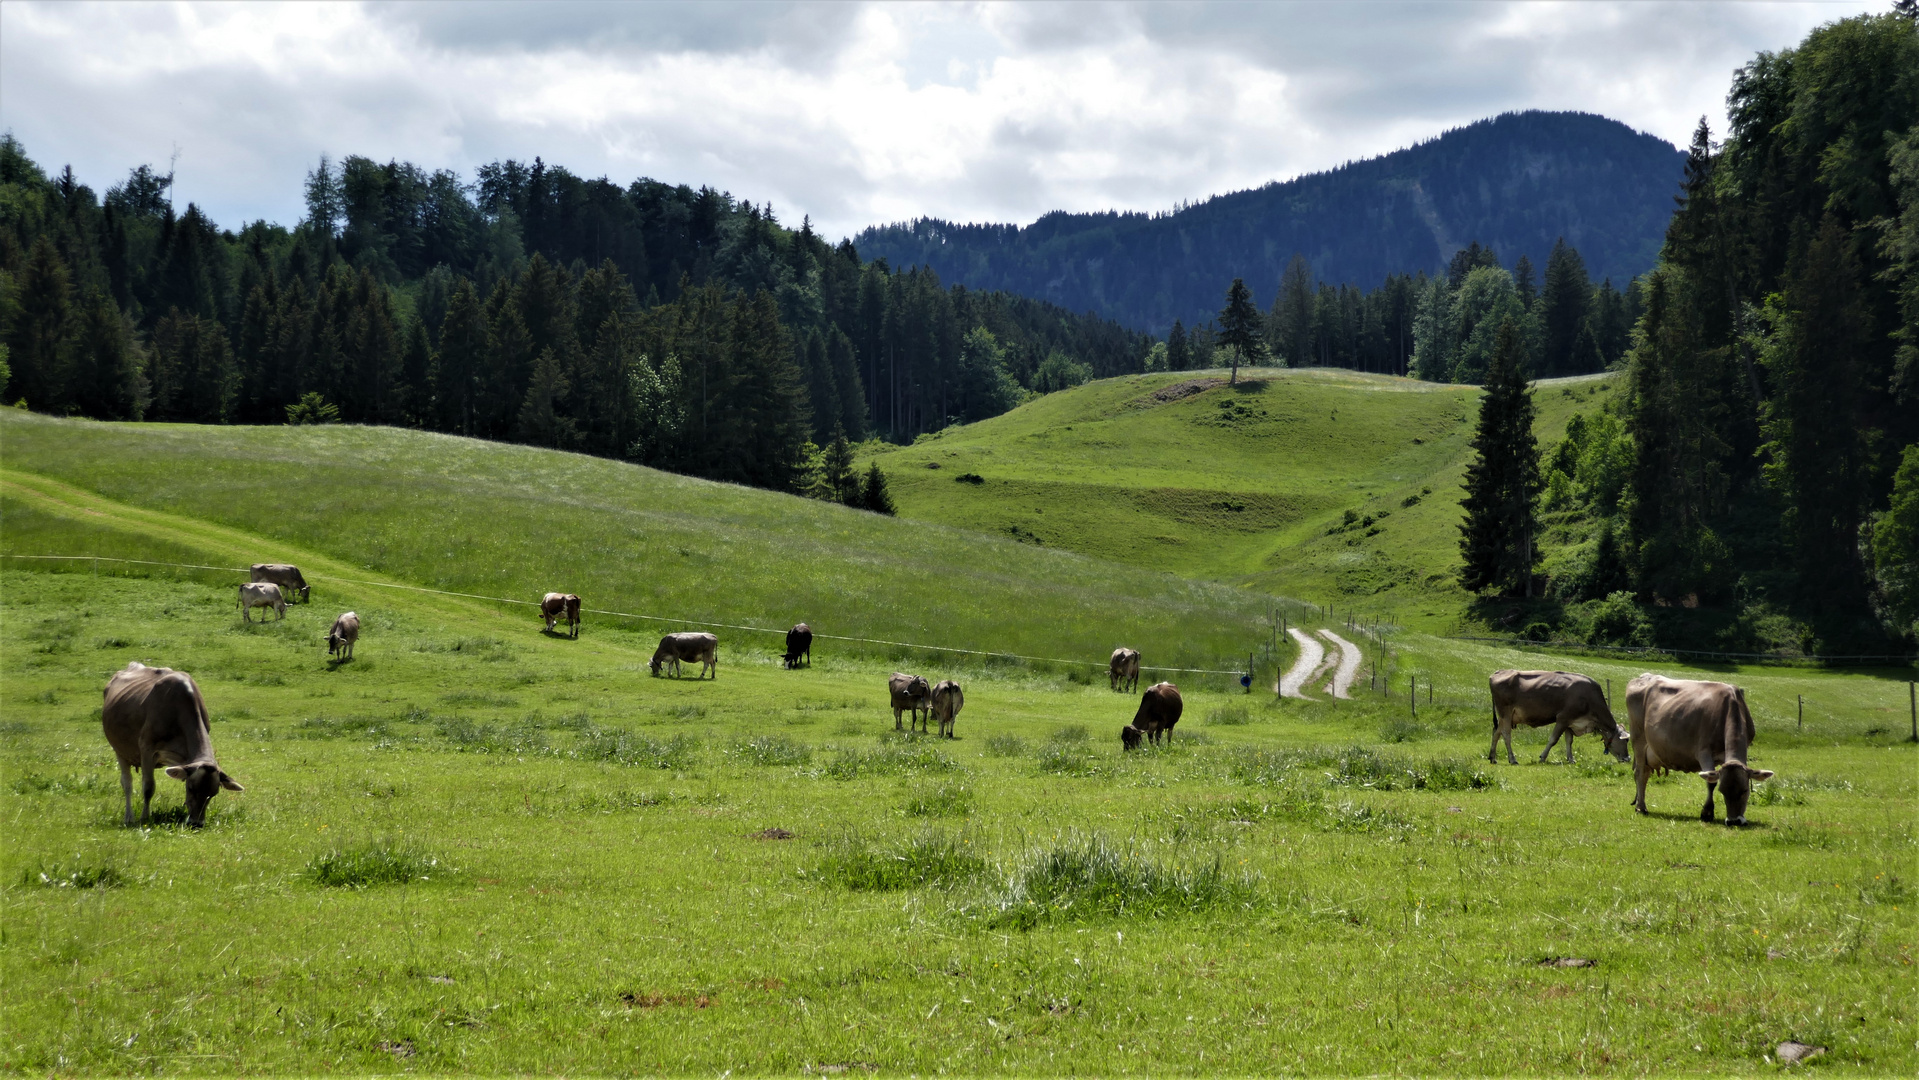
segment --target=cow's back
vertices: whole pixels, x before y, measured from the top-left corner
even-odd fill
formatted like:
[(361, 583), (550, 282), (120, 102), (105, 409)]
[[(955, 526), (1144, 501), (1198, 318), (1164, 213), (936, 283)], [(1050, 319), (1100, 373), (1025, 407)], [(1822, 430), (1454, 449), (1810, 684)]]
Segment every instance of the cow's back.
[(1164, 730), (1170, 728), (1177, 723), (1183, 711), (1183, 701), (1175, 684), (1162, 682), (1152, 686), (1144, 694), (1133, 725), (1144, 731)]
[(1741, 760), (1751, 737), (1751, 720), (1739, 689), (1728, 684), (1708, 681), (1675, 680), (1648, 674), (1637, 677), (1627, 686), (1630, 735), (1643, 749), (1650, 767), (1689, 770), (1698, 769), (1702, 755), (1710, 755), (1710, 761), (1721, 762), (1727, 758), (1729, 734), (1739, 745), (1732, 748)]
[(188, 674), (170, 669), (131, 664), (110, 679), (103, 696), (102, 730), (121, 761), (138, 762), (143, 744), (154, 748), (158, 756), (169, 763), (186, 764), (210, 758), (207, 710), (196, 686)]

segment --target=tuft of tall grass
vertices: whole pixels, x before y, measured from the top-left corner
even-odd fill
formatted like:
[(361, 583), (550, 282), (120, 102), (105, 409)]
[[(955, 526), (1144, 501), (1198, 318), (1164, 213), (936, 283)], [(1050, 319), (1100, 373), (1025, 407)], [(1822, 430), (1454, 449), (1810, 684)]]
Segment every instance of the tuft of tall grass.
[(598, 728), (584, 733), (574, 751), (576, 756), (584, 759), (609, 761), (624, 765), (678, 771), (686, 769), (697, 761), (701, 747), (700, 739), (680, 733), (663, 740), (656, 740), (641, 734), (621, 729)]
[(364, 888), (378, 885), (405, 884), (417, 880), (429, 880), (431, 874), (438, 866), (438, 858), (412, 848), (376, 843), (345, 850), (333, 850), (316, 857), (306, 866), (305, 877), (317, 886), (340, 888)]
[(1229, 726), (1237, 726), (1249, 724), (1252, 719), (1251, 712), (1244, 703), (1231, 703), (1214, 709), (1206, 716), (1206, 723), (1210, 725)]
[(52, 888), (68, 888), (80, 890), (115, 888), (127, 883), (124, 876), (114, 865), (86, 863), (71, 865), (56, 862), (22, 869), (19, 884)]
[(886, 845), (873, 844), (850, 832), (827, 842), (816, 873), (819, 878), (840, 887), (857, 891), (888, 891), (935, 886), (950, 887), (971, 881), (986, 870), (986, 860), (970, 850), (971, 844), (957, 834), (928, 831), (911, 838)]
[(851, 780), (865, 777), (957, 772), (959, 765), (935, 746), (903, 742), (897, 745), (889, 745), (866, 751), (853, 749), (841, 750), (825, 765), (820, 774), (832, 779)]
[(436, 732), (460, 751), (476, 753), (545, 753), (551, 749), (544, 732), (536, 727), (523, 724), (494, 725), (478, 722), (462, 717), (441, 717), (434, 720)]
[(985, 754), (994, 757), (1020, 757), (1025, 755), (1027, 747), (1025, 741), (1017, 736), (1008, 734), (994, 734), (985, 739)]
[(989, 922), (995, 925), (1028, 928), (1049, 920), (1076, 920), (1106, 917), (1159, 918), (1215, 910), (1254, 910), (1265, 901), (1258, 875), (1228, 871), (1218, 856), (1189, 865), (1161, 862), (1124, 849), (1096, 834), (1074, 834), (1029, 855), (1012, 871), (1004, 887), (988, 902)]
[(13, 779), (9, 785), (15, 794), (93, 794), (109, 790), (111, 785), (107, 777), (97, 774), (71, 775), (63, 778), (49, 777), (29, 772)]
[(1037, 755), (1038, 768), (1043, 773), (1071, 776), (1092, 776), (1097, 770), (1091, 758), (1080, 745), (1050, 742), (1041, 747)]
[(911, 790), (903, 809), (909, 817), (967, 816), (972, 809), (974, 793), (971, 788), (955, 783), (941, 783), (921, 786)]
[(727, 754), (740, 760), (761, 766), (794, 766), (807, 764), (811, 760), (812, 750), (810, 746), (782, 735), (762, 735), (737, 743)]

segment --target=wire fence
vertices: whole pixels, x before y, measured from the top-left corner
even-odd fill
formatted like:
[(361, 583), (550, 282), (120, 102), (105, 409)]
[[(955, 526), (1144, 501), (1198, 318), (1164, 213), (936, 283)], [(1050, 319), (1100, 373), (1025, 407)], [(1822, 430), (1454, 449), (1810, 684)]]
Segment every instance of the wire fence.
[[(934, 652), (1103, 669), (1109, 666), (1104, 662), (1035, 656), (1024, 654), (814, 632), (813, 638)], [(309, 576), (314, 580), (469, 599), (509, 605), (540, 607), (539, 602), (392, 583), (349, 578), (317, 573)], [(677, 625), (728, 629), (773, 635), (783, 640), (788, 630), (700, 619), (654, 615), (583, 607), (581, 611), (588, 613)], [(251, 567), (231, 567), (97, 556), (31, 555), (0, 553), (2, 557), (15, 559), (126, 564), (249, 574)], [(1141, 664), (1141, 671), (1147, 671), (1238, 676), (1245, 672), (1235, 670), (1187, 668)]]

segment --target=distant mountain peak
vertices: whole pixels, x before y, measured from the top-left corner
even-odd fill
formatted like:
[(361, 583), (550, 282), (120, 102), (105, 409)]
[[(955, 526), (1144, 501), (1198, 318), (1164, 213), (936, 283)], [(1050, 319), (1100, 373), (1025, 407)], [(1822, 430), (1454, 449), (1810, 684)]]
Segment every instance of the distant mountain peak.
[(1539, 267), (1561, 236), (1579, 250), (1595, 276), (1623, 282), (1650, 267), (1660, 247), (1685, 156), (1666, 141), (1595, 113), (1528, 110), (1504, 113), (1452, 129), (1403, 149), (1297, 178), (1213, 196), (1166, 212), (1048, 212), (1029, 225), (959, 224), (931, 218), (867, 229), (854, 239), (861, 253), (900, 266), (929, 265), (947, 282), (1026, 294), (1161, 334), (1178, 318), (1190, 324), (1211, 316), (1232, 277), (1244, 277), (1265, 304), (1294, 253), (1304, 255), (1319, 278), (1372, 289), (1390, 273), (1441, 270), (1454, 252), (1474, 241), (1491, 248), (1507, 267), (1525, 254)]

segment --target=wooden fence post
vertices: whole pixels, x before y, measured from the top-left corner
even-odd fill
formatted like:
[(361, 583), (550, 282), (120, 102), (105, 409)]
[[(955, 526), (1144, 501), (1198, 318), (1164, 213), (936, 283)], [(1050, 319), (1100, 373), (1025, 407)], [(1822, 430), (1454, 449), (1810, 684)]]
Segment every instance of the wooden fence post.
[(1909, 707), (1911, 714), (1912, 733), (1909, 741), (1919, 743), (1919, 683), (1909, 681)]
[(1798, 707), (1797, 729), (1803, 732), (1803, 695), (1797, 695)]

